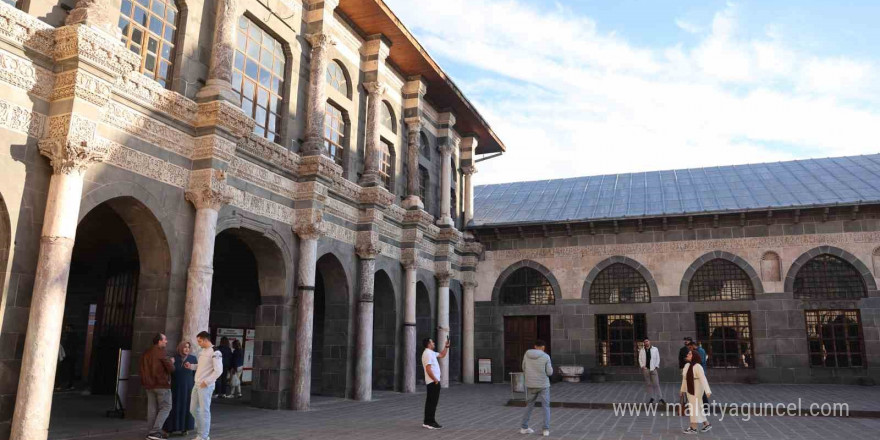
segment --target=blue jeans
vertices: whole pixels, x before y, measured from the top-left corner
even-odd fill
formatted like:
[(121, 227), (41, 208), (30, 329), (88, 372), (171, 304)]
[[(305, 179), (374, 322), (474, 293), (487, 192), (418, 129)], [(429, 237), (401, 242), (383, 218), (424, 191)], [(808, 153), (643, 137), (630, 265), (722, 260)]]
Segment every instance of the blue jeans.
[(550, 387), (546, 388), (527, 388), (527, 409), (522, 421), (521, 427), (525, 429), (529, 427), (529, 421), (537, 399), (540, 397), (543, 411), (544, 414), (543, 429), (550, 430)]
[(191, 396), (190, 412), (193, 416), (195, 420), (195, 426), (197, 433), (199, 439), (209, 439), (211, 417), (210, 408), (212, 395), (215, 387), (214, 383), (209, 384), (206, 388), (200, 388), (198, 383), (194, 385)]

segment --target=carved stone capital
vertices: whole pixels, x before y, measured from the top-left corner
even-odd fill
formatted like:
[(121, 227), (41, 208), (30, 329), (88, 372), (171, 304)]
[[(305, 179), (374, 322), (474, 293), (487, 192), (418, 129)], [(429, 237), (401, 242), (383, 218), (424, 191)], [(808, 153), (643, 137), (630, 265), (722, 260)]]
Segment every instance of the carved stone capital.
[(413, 248), (403, 249), (401, 251), (400, 264), (406, 269), (417, 269), (418, 262), (417, 257), (417, 250)]
[(233, 142), (223, 137), (215, 135), (206, 135), (195, 139), (192, 160), (215, 159), (229, 163), (235, 155), (236, 144)]
[(107, 33), (98, 31), (87, 25), (75, 24), (56, 29), (55, 36), (54, 59), (58, 64), (72, 59), (79, 59), (99, 68), (117, 77), (125, 75), (138, 69), (140, 65), (140, 57), (125, 48), (118, 39), (112, 37)]
[(413, 117), (409, 118), (406, 118), (405, 121), (408, 132), (413, 133), (411, 132), (420, 133), (424, 125), (424, 121), (418, 117)]
[(438, 287), (449, 287), (452, 276), (452, 273), (449, 271), (441, 271), (439, 272), (435, 272), (435, 278), (437, 279)]
[(466, 278), (461, 281), (461, 283), (464, 289), (474, 289), (474, 288), (478, 287), (479, 283), (474, 280), (467, 278)]
[(324, 51), (330, 47), (335, 46), (337, 42), (336, 38), (326, 33), (306, 34), (306, 38), (312, 46), (312, 52), (319, 51)]
[(185, 193), (186, 200), (191, 202), (198, 209), (202, 209), (207, 208), (215, 210), (219, 210), (222, 206), (230, 203), (232, 199), (231, 189), (227, 185), (225, 171), (214, 169), (204, 169), (191, 172), (189, 186)]
[(477, 173), (477, 169), (475, 165), (464, 165), (461, 167), (461, 171), (464, 175), (468, 176), (472, 176), (472, 175)]
[(41, 154), (49, 158), (56, 174), (84, 173), (91, 164), (105, 161), (111, 152), (107, 143), (99, 142), (95, 140), (97, 124), (85, 118), (71, 114), (50, 117), (45, 137), (39, 143), (39, 150)]
[(459, 142), (456, 138), (447, 138), (445, 142), (440, 142), (437, 147), (441, 154), (447, 160), (454, 152), (458, 150)]
[(199, 108), (196, 120), (196, 127), (202, 128), (207, 127), (219, 127), (225, 130), (237, 138), (243, 138), (253, 131), (256, 122), (246, 114), (238, 107), (226, 101), (216, 100), (199, 104)]
[(71, 98), (78, 98), (89, 102), (99, 107), (104, 107), (108, 102), (112, 93), (111, 84), (81, 69), (76, 69), (56, 74), (55, 87), (50, 98), (51, 101), (58, 101)]
[(296, 211), (295, 219), (293, 227), (294, 232), (302, 239), (307, 240), (311, 239), (316, 240), (327, 235), (329, 227), (323, 219), (323, 211), (318, 209), (303, 209)]
[(375, 97), (383, 95), (386, 91), (388, 87), (384, 84), (377, 81), (367, 82), (363, 84), (365, 89), (371, 97)]
[(356, 248), (356, 252), (359, 257), (363, 259), (375, 259), (381, 252), (378, 232), (370, 231), (363, 231), (358, 232)]

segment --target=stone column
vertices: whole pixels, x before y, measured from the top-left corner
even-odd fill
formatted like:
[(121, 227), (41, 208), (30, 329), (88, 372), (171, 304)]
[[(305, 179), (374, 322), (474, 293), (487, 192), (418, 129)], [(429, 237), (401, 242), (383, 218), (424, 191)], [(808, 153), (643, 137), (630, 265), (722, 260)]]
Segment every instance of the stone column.
[(463, 192), (462, 197), (464, 205), (464, 227), (473, 219), (473, 183), (472, 176), (478, 171), (474, 165), (467, 165), (462, 167), (463, 179)]
[(329, 35), (325, 33), (307, 35), (312, 47), (310, 65), (310, 75), (307, 105), (307, 118), (305, 140), (302, 153), (306, 156), (313, 156), (322, 154), (324, 147), (324, 117), (326, 101), (326, 71), (330, 60), (328, 52), (330, 47), (336, 44), (335, 40)]
[[(78, 222), (85, 172), (91, 164), (104, 161), (110, 151), (93, 138), (96, 125), (76, 116), (64, 115), (54, 118), (58, 125), (50, 121), (47, 140), (40, 141), (39, 151), (50, 159), (53, 168), (44, 216), (39, 252), (23, 350), (15, 408), (11, 426), (11, 440), (43, 440), (47, 438), (55, 377), (71, 260)], [(86, 139), (71, 138), (89, 132)]]
[[(437, 350), (442, 351), (450, 331), (449, 325), (450, 273), (437, 273), (436, 275), (438, 284), (437, 305)], [(439, 360), (441, 371), (441, 388), (448, 388), (449, 384), (449, 352), (447, 356)]]
[(300, 238), (298, 267), (297, 274), (299, 295), (296, 328), (296, 348), (294, 356), (294, 380), (292, 394), (293, 410), (308, 410), (310, 405), (311, 365), (314, 301), (317, 247), (318, 239), (324, 235), (324, 224), (316, 222), (299, 226), (295, 232)]
[(422, 123), (419, 118), (416, 118), (407, 120), (407, 154), (406, 158), (407, 176), (407, 196), (402, 205), (408, 209), (423, 209), (424, 205), (419, 194), (419, 170), (420, 138)]
[(378, 254), (378, 248), (358, 248), (358, 255), (360, 259), (360, 269), (358, 313), (358, 325), (356, 347), (356, 358), (354, 384), (354, 400), (363, 401), (371, 401), (372, 377), (372, 361), (373, 327), (375, 273), (375, 259)]
[(455, 148), (455, 144), (450, 140), (440, 146), (441, 158), (441, 208), (440, 217), (436, 223), (441, 226), (450, 226), (454, 224), (451, 215), (451, 196), (452, 170), (451, 157), (452, 153)]
[(364, 86), (368, 93), (368, 98), (366, 120), (366, 136), (364, 160), (364, 171), (359, 183), (363, 186), (383, 186), (382, 176), (380, 175), (380, 171), (382, 154), (380, 146), (380, 120), (381, 98), (385, 91), (386, 87), (378, 82), (369, 82), (364, 84)]
[(216, 12), (214, 26), (213, 46), (206, 85), (196, 94), (199, 101), (221, 98), (240, 105), (240, 99), (238, 95), (232, 88), (232, 73), (236, 42), (236, 28), (239, 17), (238, 10), (238, 0), (216, 0)]
[(404, 263), (405, 275), (404, 336), (404, 347), (403, 351), (404, 355), (403, 370), (403, 393), (415, 393), (415, 388), (417, 371), (416, 352), (417, 352), (416, 329), (416, 287), (417, 283), (416, 270), (416, 266), (415, 261)]
[(462, 306), (463, 312), (463, 327), (462, 350), (463, 376), (463, 382), (466, 384), (474, 384), (474, 291), (477, 283), (465, 281), (463, 284), (463, 302)]
[(196, 336), (199, 332), (209, 330), (210, 307), (213, 276), (213, 261), (218, 213), (221, 207), (232, 200), (226, 185), (226, 177), (223, 171), (212, 169), (204, 169), (192, 173), (189, 187), (184, 196), (196, 207), (196, 215), (190, 265), (188, 269), (187, 288), (182, 336), (184, 340), (195, 344)]

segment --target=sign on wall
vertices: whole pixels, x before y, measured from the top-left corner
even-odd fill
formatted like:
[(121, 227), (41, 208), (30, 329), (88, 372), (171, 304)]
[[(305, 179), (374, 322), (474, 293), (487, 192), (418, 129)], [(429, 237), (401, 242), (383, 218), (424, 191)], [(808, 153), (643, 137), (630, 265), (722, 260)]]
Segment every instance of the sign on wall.
[(220, 339), (225, 336), (229, 339), (231, 345), (234, 340), (238, 340), (242, 345), (244, 352), (244, 357), (242, 377), (242, 383), (248, 383), (252, 382), (253, 370), (255, 329), (216, 328), (215, 337), (215, 345), (219, 345)]
[(492, 363), (491, 359), (478, 359), (478, 382), (483, 383), (492, 383)]

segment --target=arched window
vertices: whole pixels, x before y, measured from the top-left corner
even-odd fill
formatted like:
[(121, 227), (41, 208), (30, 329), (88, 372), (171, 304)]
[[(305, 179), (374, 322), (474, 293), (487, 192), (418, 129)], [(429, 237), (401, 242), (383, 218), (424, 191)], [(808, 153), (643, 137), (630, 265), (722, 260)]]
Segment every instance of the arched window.
[(501, 288), (501, 293), (502, 303), (506, 305), (550, 305), (555, 303), (555, 293), (548, 279), (538, 271), (529, 267), (523, 267), (513, 272), (504, 282)]
[(326, 75), (327, 83), (332, 87), (347, 97), (349, 97), (348, 88), (348, 82), (342, 66), (336, 61), (333, 61), (329, 63)]
[(122, 34), (122, 41), (129, 50), (140, 56), (140, 64), (139, 71), (166, 87), (172, 74), (171, 68), (173, 57), (177, 23), (178, 10), (173, 0), (122, 0), (118, 25)]
[(427, 158), (431, 157), (430, 153), (431, 149), (429, 140), (427, 136), (424, 132), (420, 132), (420, 154)]
[(809, 347), (810, 365), (814, 367), (864, 367), (865, 353), (863, 334), (859, 310), (807, 310), (805, 314)]
[(750, 278), (744, 270), (734, 263), (725, 259), (718, 258), (709, 261), (702, 265), (694, 274), (688, 286), (689, 301), (714, 301), (754, 299), (754, 287)]
[(836, 256), (828, 254), (821, 254), (806, 262), (798, 271), (795, 277), (793, 288), (794, 298), (813, 299), (841, 299), (866, 297), (867, 290), (861, 275), (850, 263)]
[(394, 174), (394, 147), (386, 140), (382, 139), (380, 144), (382, 149), (382, 157), (380, 169), (380, 174), (385, 187), (390, 192), (394, 193), (394, 182), (393, 178)]
[(324, 117), (325, 133), (325, 154), (332, 159), (339, 165), (343, 165), (343, 159), (346, 125), (345, 119), (342, 111), (328, 102), (325, 107), (325, 119)]
[(255, 121), (254, 133), (276, 143), (280, 141), (282, 91), (286, 60), (281, 43), (276, 40), (255, 23), (243, 16), (239, 20), (237, 35), (237, 49), (235, 53), (233, 73), (233, 87), (241, 96), (241, 106), (245, 113), (252, 117)]
[(396, 133), (396, 127), (394, 113), (390, 105), (387, 101), (383, 101), (381, 108), (381, 121), (382, 125), (392, 132)]
[(642, 275), (629, 265), (621, 263), (614, 263), (603, 269), (596, 277), (590, 286), (589, 294), (590, 304), (641, 303), (650, 302), (650, 292), (648, 284)]

